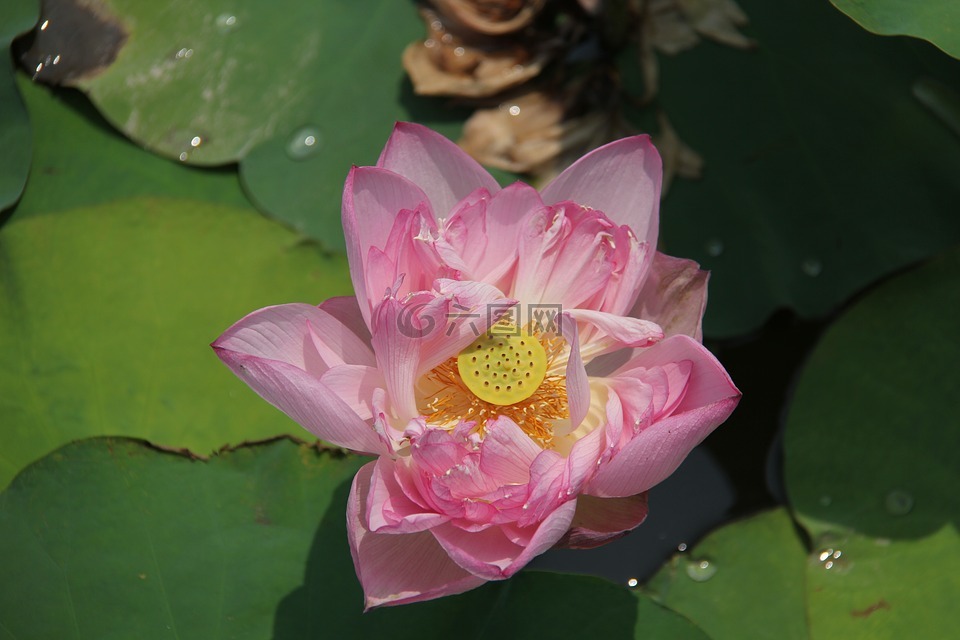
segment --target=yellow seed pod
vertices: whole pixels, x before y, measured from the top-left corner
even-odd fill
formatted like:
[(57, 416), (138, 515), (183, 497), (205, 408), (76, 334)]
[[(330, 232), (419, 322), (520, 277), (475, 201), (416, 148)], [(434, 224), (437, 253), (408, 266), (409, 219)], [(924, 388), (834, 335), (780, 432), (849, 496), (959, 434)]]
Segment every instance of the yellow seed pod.
[(545, 379), (547, 368), (547, 355), (539, 340), (525, 333), (518, 335), (506, 335), (494, 333), (483, 335), (461, 352), (457, 358), (458, 371), (465, 386), (479, 398), (492, 404), (503, 406), (515, 404), (529, 398)]

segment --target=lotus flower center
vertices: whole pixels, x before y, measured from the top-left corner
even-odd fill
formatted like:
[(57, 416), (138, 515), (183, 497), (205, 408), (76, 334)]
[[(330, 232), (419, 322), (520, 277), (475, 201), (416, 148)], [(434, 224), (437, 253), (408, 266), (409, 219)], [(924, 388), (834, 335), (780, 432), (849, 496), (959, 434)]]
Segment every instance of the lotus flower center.
[(457, 356), (457, 368), (464, 385), (477, 397), (491, 404), (502, 406), (512, 405), (530, 398), (546, 378), (548, 356), (539, 340), (525, 333), (518, 335), (505, 335), (501, 333), (491, 333), (482, 335)]

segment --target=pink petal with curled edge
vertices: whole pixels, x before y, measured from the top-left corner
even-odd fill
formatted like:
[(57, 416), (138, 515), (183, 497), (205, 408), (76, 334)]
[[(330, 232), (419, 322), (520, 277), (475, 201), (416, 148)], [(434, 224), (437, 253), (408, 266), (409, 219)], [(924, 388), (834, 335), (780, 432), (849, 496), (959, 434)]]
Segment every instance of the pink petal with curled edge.
[(384, 293), (366, 290), (366, 260), (371, 247), (384, 249), (398, 213), (403, 210), (415, 210), (423, 204), (429, 210), (427, 195), (416, 185), (398, 174), (376, 167), (354, 167), (348, 175), (343, 193), (342, 214), (348, 260), (353, 286), (361, 303), (360, 310), (369, 328), (372, 309)]
[(370, 489), (367, 499), (366, 521), (368, 530), (375, 533), (407, 534), (425, 530), (449, 520), (448, 516), (426, 510), (407, 496), (396, 478), (397, 464), (393, 459), (382, 457), (376, 461), (370, 481)]
[(347, 508), (347, 533), (355, 569), (364, 591), (366, 609), (416, 602), (464, 592), (482, 585), (486, 581), (469, 573), (454, 563), (429, 532), (396, 535), (371, 533), (365, 523), (366, 503), (375, 462), (371, 462), (360, 469), (353, 482)]
[(465, 198), (478, 187), (482, 187), (495, 194), (500, 188), (496, 180), (471, 157), (454, 143), (441, 135), (421, 125), (403, 122), (398, 122), (379, 158), (377, 166), (399, 174), (416, 184), (428, 195), (434, 212), (439, 217), (447, 217), (459, 201)]
[(570, 416), (571, 431), (575, 431), (587, 414), (590, 404), (590, 393), (589, 382), (581, 355), (576, 321), (567, 313), (562, 313), (560, 326), (562, 335), (570, 347), (569, 355), (566, 367), (566, 377), (568, 408)]
[(641, 524), (646, 518), (648, 511), (647, 493), (622, 498), (599, 498), (587, 495), (580, 496), (577, 501), (577, 507), (569, 530), (557, 544), (558, 547), (581, 549), (594, 548), (621, 537)]
[(498, 526), (475, 532), (467, 532), (448, 523), (434, 528), (430, 531), (457, 564), (479, 577), (489, 580), (505, 579), (516, 573), (535, 557), (555, 545), (568, 529), (576, 508), (576, 499), (563, 504), (551, 513), (538, 525), (527, 546), (516, 545)]
[(662, 164), (659, 154), (646, 134), (614, 141), (583, 156), (551, 182), (542, 192), (543, 201), (548, 204), (569, 200), (601, 211), (619, 225), (628, 225), (641, 241), (656, 247), (662, 174)]
[(655, 367), (671, 367), (676, 364), (689, 362), (693, 369), (688, 371), (686, 363), (682, 365), (681, 371), (677, 373), (688, 380), (682, 399), (673, 410), (674, 414), (698, 408), (722, 398), (733, 397), (739, 398), (740, 393), (721, 364), (705, 347), (695, 340), (685, 335), (677, 335), (666, 339), (649, 348), (640, 350), (637, 356), (620, 368), (613, 376), (630, 375), (633, 369), (651, 369)]
[[(568, 309), (565, 314), (595, 330), (589, 332), (589, 340), (584, 337), (582, 350), (593, 355), (604, 352), (612, 348), (635, 347), (647, 347), (663, 338), (663, 331), (658, 325), (651, 321), (585, 309)], [(588, 333), (585, 329), (582, 333), (586, 337)]]
[[(565, 210), (563, 214), (568, 220), (568, 227), (561, 242), (557, 244), (555, 260), (542, 291), (542, 301), (557, 303), (568, 309), (582, 306), (588, 300), (607, 288), (614, 267), (613, 256), (615, 252), (609, 241), (614, 226), (607, 218), (592, 211), (586, 213), (577, 205), (570, 203), (561, 203)], [(520, 262), (522, 268), (526, 256), (521, 255)], [(518, 285), (521, 276), (518, 269)]]
[(700, 269), (698, 264), (692, 261), (673, 257), (657, 252), (636, 303), (629, 315), (636, 317), (647, 319), (659, 324), (667, 336), (682, 334), (690, 336), (698, 341), (702, 341), (702, 328), (701, 323), (706, 304), (709, 273)]
[(501, 484), (526, 484), (530, 477), (530, 466), (542, 449), (512, 420), (504, 416), (500, 416), (487, 426), (486, 433), (480, 452), (480, 468), (481, 472), (494, 478)]
[(317, 378), (297, 367), (287, 363), (244, 354), (215, 345), (214, 348), (220, 358), (239, 377), (262, 397), (318, 437), (336, 445), (362, 452), (377, 454), (385, 453), (385, 447), (372, 427), (364, 422), (345, 401)]
[(494, 195), (487, 205), (485, 215), (486, 250), (471, 265), (475, 279), (493, 283), (500, 283), (516, 262), (519, 250), (519, 238), (521, 225), (532, 213), (544, 208), (539, 194), (535, 189), (518, 181)]
[(644, 492), (671, 474), (694, 447), (729, 416), (739, 401), (740, 394), (718, 361), (696, 341), (686, 336), (674, 336), (644, 350), (616, 375), (629, 375), (632, 368), (650, 368), (686, 361), (692, 365), (688, 383), (672, 415), (658, 419), (637, 434), (603, 466), (585, 488), (585, 493), (602, 497), (624, 497)]
[(613, 268), (607, 283), (595, 296), (580, 306), (586, 309), (593, 309), (620, 316), (625, 316), (635, 303), (652, 260), (650, 256), (652, 251), (648, 243), (640, 243), (628, 226), (619, 226), (612, 230), (614, 250), (610, 257)]

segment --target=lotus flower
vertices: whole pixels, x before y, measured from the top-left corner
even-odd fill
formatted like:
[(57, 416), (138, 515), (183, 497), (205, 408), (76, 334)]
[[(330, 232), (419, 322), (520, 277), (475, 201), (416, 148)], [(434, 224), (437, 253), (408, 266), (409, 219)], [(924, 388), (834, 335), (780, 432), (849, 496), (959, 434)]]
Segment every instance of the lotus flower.
[(720, 364), (700, 343), (707, 277), (694, 263), (656, 252), (661, 161), (646, 135), (618, 140), (582, 157), (541, 192), (519, 182), (502, 189), (490, 175), (453, 143), (422, 126), (398, 123), (375, 167), (353, 167), (345, 183), (342, 214), (355, 297), (330, 299), (320, 305), (287, 304), (254, 311), (230, 328), (212, 345), (221, 359), (258, 393), (318, 437), (343, 447), (377, 456), (354, 479), (347, 509), (349, 543), (368, 608), (419, 601), (456, 593), (511, 576), (540, 553), (556, 545), (592, 547), (617, 537), (640, 524), (647, 514), (646, 491), (672, 473), (688, 453), (733, 411), (740, 394)]

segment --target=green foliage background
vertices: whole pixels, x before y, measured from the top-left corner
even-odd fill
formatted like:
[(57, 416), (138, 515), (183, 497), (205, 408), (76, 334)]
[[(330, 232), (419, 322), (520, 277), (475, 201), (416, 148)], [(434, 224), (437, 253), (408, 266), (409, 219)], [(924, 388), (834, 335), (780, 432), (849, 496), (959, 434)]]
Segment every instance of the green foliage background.
[[(627, 114), (640, 129), (659, 108), (706, 161), (703, 180), (675, 182), (662, 207), (664, 251), (699, 261), (712, 272), (707, 344), (744, 367), (770, 367), (758, 376), (796, 382), (774, 390), (746, 385), (739, 413), (709, 442), (745, 496), (737, 515), (691, 549), (667, 559), (655, 577), (633, 589), (594, 577), (532, 572), (452, 598), (364, 614), (343, 531), (346, 491), (363, 458), (290, 438), (305, 433), (237, 382), (206, 347), (231, 322), (259, 307), (293, 301), (315, 302), (351, 292), (339, 224), (340, 189), (350, 164), (372, 164), (395, 119), (417, 120), (455, 138), (469, 110), (414, 95), (399, 63), (401, 49), (423, 32), (412, 3), (259, 2), (104, 0), (99, 11), (128, 33), (113, 62), (66, 89), (41, 86), (9, 56), (0, 77), (0, 639), (405, 637), (810, 638), (948, 637), (959, 588), (960, 538), (957, 531), (960, 435), (955, 414), (960, 300), (960, 67), (956, 4), (942, 0), (841, 2), (741, 0), (757, 49), (742, 52), (710, 43), (662, 60), (657, 104)], [(17, 0), (0, 4), (0, 43), (4, 50), (41, 20), (38, 1)], [(756, 452), (770, 446), (783, 453), (784, 500), (776, 501), (763, 489)], [(778, 329), (784, 318), (823, 333), (815, 347), (772, 363), (757, 352), (778, 353), (800, 331)], [(627, 91), (643, 92), (633, 49), (618, 61)], [(874, 33), (911, 35), (933, 42), (870, 35), (837, 8)]]

